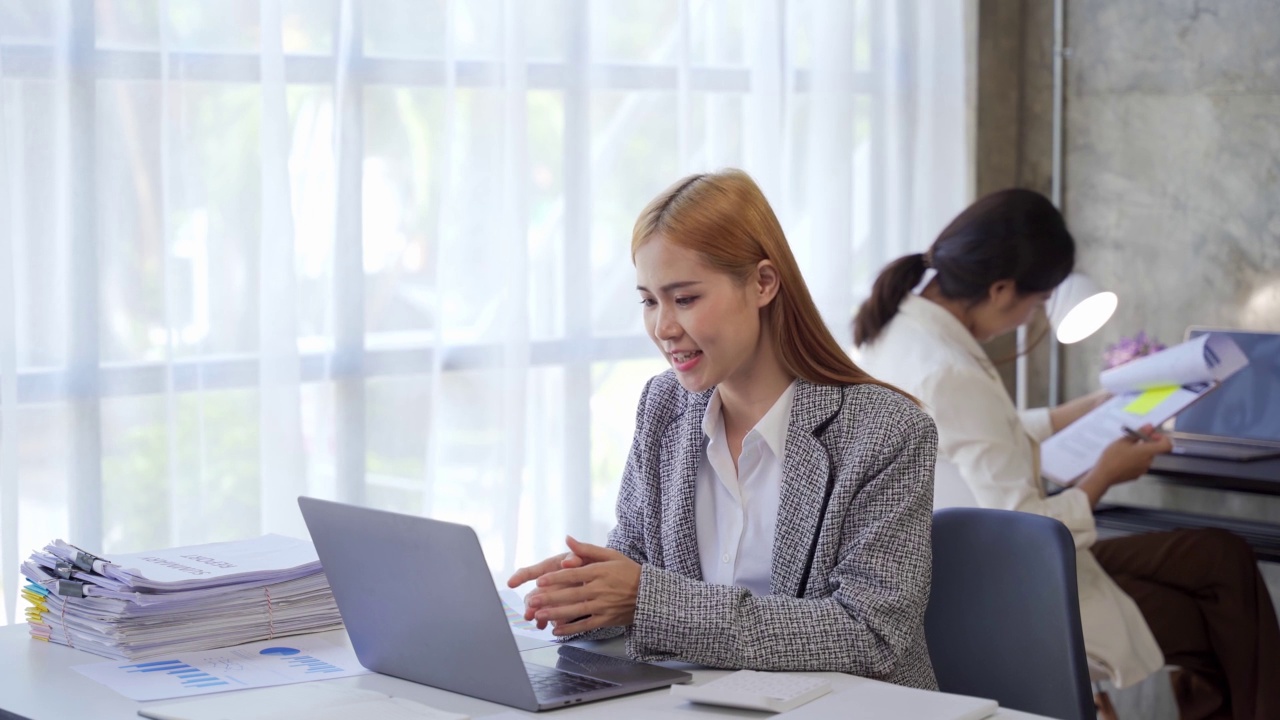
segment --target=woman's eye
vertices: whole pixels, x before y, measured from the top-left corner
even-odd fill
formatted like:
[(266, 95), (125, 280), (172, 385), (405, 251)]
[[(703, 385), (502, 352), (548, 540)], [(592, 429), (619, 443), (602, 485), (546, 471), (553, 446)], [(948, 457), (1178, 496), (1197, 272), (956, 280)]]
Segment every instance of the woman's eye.
[(642, 298), (639, 303), (646, 308), (650, 308), (656, 306), (656, 301), (650, 298)]
[(696, 296), (690, 296), (686, 297), (679, 297), (675, 298), (675, 303), (679, 306), (684, 307), (690, 305), (695, 299), (696, 301)]

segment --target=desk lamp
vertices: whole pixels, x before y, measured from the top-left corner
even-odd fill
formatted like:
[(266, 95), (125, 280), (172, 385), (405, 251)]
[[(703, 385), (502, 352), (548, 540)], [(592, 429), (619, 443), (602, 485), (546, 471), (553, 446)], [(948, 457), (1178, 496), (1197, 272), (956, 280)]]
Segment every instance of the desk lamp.
[[(1049, 341), (1049, 407), (1059, 403), (1060, 368), (1059, 345), (1076, 343), (1090, 336), (1104, 325), (1114, 312), (1119, 302), (1115, 293), (1103, 291), (1088, 276), (1073, 272), (1054, 290), (1045, 308), (1052, 332)], [(1016, 403), (1019, 410), (1027, 408), (1027, 386), (1028, 370), (1026, 325), (1017, 330), (1017, 347), (1019, 352), (1016, 362)]]
[(1046, 313), (1053, 329), (1055, 339), (1062, 344), (1072, 344), (1087, 338), (1103, 326), (1116, 310), (1118, 300), (1115, 293), (1101, 290), (1090, 278), (1080, 273), (1073, 272), (1056, 288), (1046, 305)]

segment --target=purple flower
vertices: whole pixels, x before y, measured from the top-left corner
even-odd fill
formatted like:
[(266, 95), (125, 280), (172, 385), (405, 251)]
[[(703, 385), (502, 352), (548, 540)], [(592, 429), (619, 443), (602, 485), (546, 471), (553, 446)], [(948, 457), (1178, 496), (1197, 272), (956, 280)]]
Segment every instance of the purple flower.
[(1164, 350), (1166, 346), (1144, 332), (1140, 331), (1131, 338), (1122, 337), (1115, 343), (1107, 346), (1103, 354), (1104, 369), (1109, 369), (1131, 361), (1138, 358)]

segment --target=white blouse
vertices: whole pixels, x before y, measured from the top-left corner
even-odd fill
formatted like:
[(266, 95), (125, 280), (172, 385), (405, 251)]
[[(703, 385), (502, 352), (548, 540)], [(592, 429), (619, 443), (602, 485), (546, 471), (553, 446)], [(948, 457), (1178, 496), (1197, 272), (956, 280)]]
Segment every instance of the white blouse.
[(969, 331), (946, 308), (912, 293), (901, 303), (899, 311), (874, 342), (860, 348), (859, 365), (874, 376), (917, 396), (938, 425), (939, 445), (935, 481), (935, 507), (974, 506), (1023, 511), (1049, 516), (1062, 521), (1072, 534), (1077, 550), (1078, 585), (1087, 654), (1095, 664), (1106, 668), (1117, 688), (1132, 685), (1163, 666), (1163, 655), (1134, 601), (1117, 586), (1089, 550), (1098, 536), (1087, 494), (1073, 487), (1048, 497), (1039, 472), (1039, 443), (1053, 432), (1047, 407), (1018, 414), (992, 362)]
[(736, 470), (727, 444), (718, 389), (713, 393), (703, 417), (702, 427), (706, 442), (697, 473), (695, 499), (697, 538), (703, 579), (711, 583), (744, 587), (757, 595), (770, 595), (772, 552), (781, 492), (783, 454), (796, 384), (794, 380), (744, 439)]

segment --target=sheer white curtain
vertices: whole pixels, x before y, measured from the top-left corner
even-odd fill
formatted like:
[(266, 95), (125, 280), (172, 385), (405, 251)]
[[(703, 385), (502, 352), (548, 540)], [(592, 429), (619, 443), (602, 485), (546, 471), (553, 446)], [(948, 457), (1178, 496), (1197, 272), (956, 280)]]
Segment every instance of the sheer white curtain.
[(628, 245), (633, 218), (648, 199), (683, 174), (735, 165), (752, 173), (774, 203), (824, 315), (843, 342), (851, 312), (884, 262), (925, 245), (971, 194), (964, 0), (883, 3), (872, 0), (151, 0), (0, 0), (0, 566), (5, 620), (17, 617), (18, 565), (30, 550), (58, 536), (104, 554), (278, 532), (304, 534), (293, 497), (305, 493), (470, 523), (498, 573), (559, 548), (565, 532), (598, 541), (606, 534), (642, 381), (662, 367), (642, 330)]

